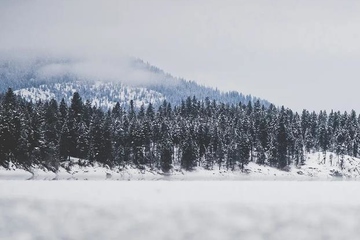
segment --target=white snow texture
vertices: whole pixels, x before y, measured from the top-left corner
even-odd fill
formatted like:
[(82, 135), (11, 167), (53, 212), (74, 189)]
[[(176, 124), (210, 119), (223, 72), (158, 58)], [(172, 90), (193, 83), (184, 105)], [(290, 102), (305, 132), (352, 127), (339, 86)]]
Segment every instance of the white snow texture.
[(360, 185), (354, 181), (186, 181), (0, 181), (0, 239), (129, 239), (145, 239), (152, 240), (171, 239), (178, 240), (204, 239), (209, 240), (248, 239), (358, 239), (360, 232), (359, 216), (360, 212)]
[[(156, 240), (167, 239), (183, 240), (194, 239), (217, 239), (357, 239), (360, 234), (360, 222), (358, 218), (360, 211), (360, 186), (357, 181), (308, 181), (312, 180), (341, 180), (358, 178), (359, 159), (344, 156), (343, 168), (339, 167), (341, 159), (330, 153), (325, 157), (320, 153), (314, 153), (307, 156), (306, 164), (300, 168), (293, 167), (287, 172), (251, 163), (247, 166), (246, 173), (226, 171), (196, 169), (192, 172), (185, 172), (175, 169), (170, 176), (147, 169), (143, 171), (130, 168), (121, 171), (100, 166), (82, 168), (76, 165), (68, 172), (62, 168), (57, 174), (34, 168), (32, 174), (20, 169), (0, 170), (0, 239), (22, 240), (27, 239), (138, 239)], [(127, 180), (125, 181), (18, 181), (27, 178), (38, 180), (62, 179), (81, 180)], [(127, 181), (129, 180), (163, 180), (161, 181)], [(282, 181), (263, 181), (265, 179)]]

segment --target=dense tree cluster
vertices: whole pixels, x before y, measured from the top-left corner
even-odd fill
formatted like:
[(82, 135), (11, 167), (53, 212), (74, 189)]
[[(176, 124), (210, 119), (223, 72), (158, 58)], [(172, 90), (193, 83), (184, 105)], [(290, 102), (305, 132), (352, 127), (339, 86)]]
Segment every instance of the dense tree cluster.
[(113, 109), (107, 111), (91, 106), (90, 101), (83, 102), (79, 94), (75, 92), (70, 105), (63, 100), (59, 103), (55, 100), (33, 103), (29, 102), (17, 97), (10, 88), (0, 99), (0, 165), (7, 168), (10, 162), (26, 169), (38, 166), (54, 171), (71, 157), (87, 160), (88, 164), (99, 163), (112, 167), (135, 166), (139, 168), (146, 166), (168, 171), (174, 166), (179, 166), (188, 171), (197, 166), (209, 168), (243, 169), (250, 161), (284, 169), (291, 164), (298, 165), (304, 164), (306, 151), (332, 151), (341, 156), (347, 154), (355, 157), (359, 155), (360, 132), (360, 119), (353, 110), (351, 113), (332, 112), (328, 114), (323, 111), (319, 113), (303, 111), (300, 115), (284, 107), (278, 108), (272, 105), (265, 107), (258, 101), (245, 104), (225, 104), (209, 100), (199, 101), (194, 97), (189, 97), (178, 106), (173, 107), (166, 100), (157, 110), (150, 104), (137, 110), (131, 100), (129, 108), (125, 109), (118, 103)]

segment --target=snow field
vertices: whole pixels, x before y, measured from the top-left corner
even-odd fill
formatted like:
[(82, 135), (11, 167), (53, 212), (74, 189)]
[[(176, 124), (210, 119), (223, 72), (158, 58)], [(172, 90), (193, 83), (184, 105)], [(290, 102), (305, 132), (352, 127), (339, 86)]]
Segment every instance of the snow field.
[(0, 239), (158, 239), (311, 239), (358, 239), (360, 232), (360, 223), (358, 219), (360, 212), (360, 186), (358, 182), (338, 181), (326, 182), (300, 181), (102, 181), (0, 181)]

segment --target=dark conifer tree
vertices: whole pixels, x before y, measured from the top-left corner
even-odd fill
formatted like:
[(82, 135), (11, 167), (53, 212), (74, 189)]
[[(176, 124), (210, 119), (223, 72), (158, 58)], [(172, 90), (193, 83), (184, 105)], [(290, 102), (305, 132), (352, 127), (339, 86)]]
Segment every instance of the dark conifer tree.
[(102, 140), (99, 145), (99, 150), (98, 159), (97, 161), (101, 162), (111, 167), (115, 166), (114, 165), (113, 156), (112, 138), (111, 127), (111, 121), (110, 114), (108, 114), (102, 119), (101, 125), (101, 129), (102, 137), (101, 135)]
[(136, 118), (136, 114), (135, 109), (134, 102), (132, 99), (130, 102), (130, 106), (128, 111), (129, 118), (131, 121), (135, 119)]
[(59, 146), (60, 135), (59, 116), (59, 112), (58, 105), (55, 99), (51, 99), (49, 103), (44, 105), (45, 109), (44, 128), (44, 137), (47, 148), (46, 149), (46, 156), (49, 167), (51, 167), (56, 170), (59, 166), (60, 161)]
[(151, 121), (153, 121), (155, 116), (155, 114), (153, 106), (150, 102), (149, 104), (146, 111), (146, 117)]
[(21, 136), (21, 122), (20, 116), (18, 111), (17, 113), (18, 107), (18, 103), (16, 97), (11, 88), (9, 88), (4, 97), (2, 104), (2, 109), (0, 120), (0, 137), (1, 135), (0, 144), (0, 162), (4, 167), (8, 167), (9, 162), (17, 163), (17, 160), (15, 157), (16, 148), (19, 140)]
[(249, 162), (251, 147), (250, 140), (251, 142), (251, 140), (248, 135), (244, 133), (240, 133), (239, 135), (238, 154), (237, 154), (239, 158), (240, 162), (240, 168), (244, 170), (245, 164), (246, 166)]
[(189, 134), (188, 137), (182, 144), (181, 147), (182, 156), (181, 157), (181, 166), (186, 170), (192, 170), (196, 165), (196, 161), (198, 157), (197, 153), (197, 148), (195, 143), (190, 136)]
[(61, 128), (60, 133), (59, 145), (59, 149), (60, 161), (64, 162), (65, 161), (70, 158), (70, 146), (71, 140), (70, 133), (69, 131), (67, 122), (64, 122), (64, 123)]
[(170, 133), (168, 125), (164, 122), (163, 122), (161, 127), (161, 131), (162, 135), (159, 146), (160, 150), (160, 164), (161, 168), (164, 172), (168, 172), (172, 167), (172, 161), (173, 147), (171, 141), (171, 133)]
[(119, 102), (117, 102), (112, 110), (112, 112), (113, 118), (117, 119), (121, 119), (123, 110), (122, 109)]
[(301, 122), (300, 116), (296, 113), (292, 124), (292, 137), (294, 140), (294, 156), (293, 156), (295, 163), (296, 166), (303, 165), (305, 160), (304, 154), (304, 141), (302, 133)]
[(288, 139), (286, 127), (286, 115), (284, 107), (282, 107), (280, 112), (279, 114), (279, 118), (278, 122), (276, 136), (278, 165), (280, 169), (281, 169), (287, 166), (288, 162), (287, 150), (288, 146), (287, 141)]

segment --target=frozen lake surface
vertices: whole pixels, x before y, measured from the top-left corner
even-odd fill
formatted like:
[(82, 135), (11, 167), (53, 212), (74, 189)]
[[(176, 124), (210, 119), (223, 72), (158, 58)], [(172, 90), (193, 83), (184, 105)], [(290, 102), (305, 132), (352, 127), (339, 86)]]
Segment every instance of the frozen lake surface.
[(150, 239), (205, 239), (209, 240), (244, 239), (358, 239), (360, 235), (360, 183), (343, 181), (300, 181), (134, 181), (0, 181), (0, 239)]

